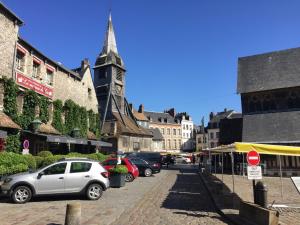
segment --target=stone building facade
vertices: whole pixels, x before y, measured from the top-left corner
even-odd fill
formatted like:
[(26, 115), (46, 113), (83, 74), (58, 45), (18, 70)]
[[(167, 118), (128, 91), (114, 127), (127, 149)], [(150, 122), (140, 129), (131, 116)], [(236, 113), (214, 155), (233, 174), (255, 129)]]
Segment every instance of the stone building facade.
[[(47, 97), (50, 101), (49, 111), (50, 121), (46, 124), (42, 124), (40, 132), (45, 132), (44, 135), (28, 137), (25, 135), (27, 139), (31, 138), (32, 143), (31, 148), (32, 153), (36, 153), (41, 150), (47, 150), (49, 146), (48, 141), (58, 143), (70, 144), (76, 144), (88, 143), (87, 140), (78, 141), (65, 137), (61, 138), (57, 137), (45, 136), (47, 134), (57, 135), (61, 134), (51, 126), (51, 121), (53, 113), (53, 101), (58, 99), (64, 102), (69, 99), (87, 110), (91, 110), (95, 113), (98, 113), (98, 104), (92, 78), (90, 65), (87, 59), (83, 60), (79, 68), (73, 69), (69, 69), (57, 62), (51, 59), (25, 40), (19, 36), (19, 26), (22, 25), (22, 21), (4, 5), (0, 2), (0, 78), (12, 78), (18, 86), (19, 90), (17, 99), (18, 109), (18, 113), (22, 113), (24, 98), (24, 91), (29, 89), (34, 91), (39, 95)], [(4, 84), (1, 80), (0, 85), (0, 110), (3, 111), (4, 88)], [(39, 109), (37, 107), (36, 112), (36, 116), (38, 116)], [(101, 142), (93, 142), (95, 146)], [(25, 131), (21, 131), (23, 137)], [(95, 139), (95, 135), (89, 135), (91, 136)]]
[[(47, 97), (53, 101), (59, 99), (63, 101), (70, 99), (89, 110), (98, 111), (98, 104), (92, 78), (90, 65), (87, 59), (82, 60), (80, 67), (72, 70), (67, 68), (61, 64), (56, 62), (48, 57), (23, 39), (19, 38), (17, 42), (14, 76), (21, 89), (30, 89), (34, 90), (38, 93)], [(22, 103), (22, 94), (17, 102)], [(26, 85), (30, 82), (30, 86)]]
[(158, 128), (163, 136), (162, 151), (180, 152), (182, 148), (182, 129), (181, 124), (179, 120), (175, 119), (175, 110), (173, 109), (163, 113), (159, 112), (155, 112), (145, 111), (143, 112), (150, 122), (149, 123), (149, 127), (153, 129), (154, 129)]
[(194, 124), (192, 120), (192, 117), (190, 116), (185, 112), (186, 113), (180, 113), (176, 114), (176, 120), (180, 121), (181, 125), (182, 134), (182, 150), (185, 151), (194, 151), (196, 146), (195, 145), (194, 125)]
[(207, 129), (203, 126), (205, 125), (199, 125), (201, 126), (197, 126), (195, 130), (196, 130), (196, 151), (202, 151), (203, 149), (207, 149), (208, 147), (208, 136)]
[(210, 119), (208, 123), (207, 131), (208, 135), (208, 145), (211, 149), (220, 145), (220, 120), (226, 118), (230, 118), (231, 115), (235, 114), (235, 111), (233, 110), (227, 110), (225, 107), (224, 111), (214, 114), (213, 112), (210, 113), (209, 118)]
[(6, 76), (7, 77), (12, 78), (13, 74), (14, 60), (16, 45), (18, 38), (19, 27), (23, 24), (22, 20), (19, 18), (0, 2), (0, 51), (1, 55), (0, 66), (0, 77)]

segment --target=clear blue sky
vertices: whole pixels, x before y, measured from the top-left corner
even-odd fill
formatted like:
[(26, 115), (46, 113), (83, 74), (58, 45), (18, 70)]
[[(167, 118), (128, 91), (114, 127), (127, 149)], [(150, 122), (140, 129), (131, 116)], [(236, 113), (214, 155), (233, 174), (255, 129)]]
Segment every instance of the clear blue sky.
[(21, 36), (54, 60), (61, 62), (69, 68), (77, 67), (82, 59), (87, 57), (93, 65), (102, 47), (105, 33), (110, 5), (112, 9), (112, 17), (116, 35), (118, 50), (126, 65), (127, 99), (137, 107), (140, 103), (144, 103), (146, 110), (161, 111), (167, 108), (175, 107), (177, 111), (187, 111), (196, 123), (200, 123), (201, 117), (205, 116), (206, 123), (210, 111), (222, 111), (225, 107), (241, 111), (240, 98), (236, 93), (237, 73), (237, 61), (238, 57), (295, 47), (300, 47), (300, 1), (296, 0), (253, 0), (249, 1), (235, 0), (125, 0), (89, 0), (84, 1), (70, 0), (3, 0), (5, 4), (24, 20), (25, 24), (20, 31)]

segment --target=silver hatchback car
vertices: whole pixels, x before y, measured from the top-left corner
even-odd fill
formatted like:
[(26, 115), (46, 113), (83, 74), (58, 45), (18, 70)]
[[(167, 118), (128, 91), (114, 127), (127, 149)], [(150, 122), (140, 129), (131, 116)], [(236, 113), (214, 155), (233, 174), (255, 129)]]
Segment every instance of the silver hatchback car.
[(1, 187), (1, 191), (5, 194), (9, 195), (14, 203), (24, 203), (30, 200), (32, 196), (39, 195), (69, 194), (76, 193), (84, 193), (88, 199), (93, 200), (99, 199), (104, 191), (109, 187), (108, 172), (96, 161), (85, 159), (67, 158), (69, 159), (63, 159), (57, 162), (33, 172), (27, 172), (6, 177)]

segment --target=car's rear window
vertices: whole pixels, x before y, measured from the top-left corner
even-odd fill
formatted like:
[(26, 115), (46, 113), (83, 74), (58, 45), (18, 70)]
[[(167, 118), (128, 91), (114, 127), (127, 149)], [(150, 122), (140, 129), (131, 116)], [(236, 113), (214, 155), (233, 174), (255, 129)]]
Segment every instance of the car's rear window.
[(70, 173), (74, 173), (87, 172), (89, 171), (92, 165), (92, 163), (82, 162), (72, 162), (71, 165)]

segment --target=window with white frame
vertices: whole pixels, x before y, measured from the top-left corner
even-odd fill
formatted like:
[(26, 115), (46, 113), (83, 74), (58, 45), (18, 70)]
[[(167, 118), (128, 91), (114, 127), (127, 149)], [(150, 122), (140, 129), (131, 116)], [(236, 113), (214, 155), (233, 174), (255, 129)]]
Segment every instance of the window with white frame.
[(167, 128), (167, 135), (170, 135), (170, 128)]
[(17, 49), (16, 58), (16, 69), (17, 69), (23, 72), (25, 71), (25, 54), (22, 52), (18, 50)]
[(40, 64), (35, 61), (33, 61), (32, 73), (32, 77), (34, 78), (38, 78), (40, 75)]
[(47, 69), (46, 72), (46, 83), (49, 85), (53, 85), (53, 80), (54, 72), (51, 70)]

